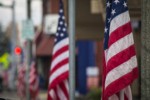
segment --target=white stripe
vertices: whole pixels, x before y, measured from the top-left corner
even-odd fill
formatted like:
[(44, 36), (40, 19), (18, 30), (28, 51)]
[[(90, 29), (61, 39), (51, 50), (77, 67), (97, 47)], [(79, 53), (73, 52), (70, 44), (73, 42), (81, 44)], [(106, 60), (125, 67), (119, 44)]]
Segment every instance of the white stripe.
[(105, 52), (106, 58), (106, 65), (107, 63), (111, 58), (112, 57), (114, 56), (125, 49), (126, 49), (130, 46), (134, 44), (133, 38), (133, 34), (131, 33), (126, 36), (122, 38), (116, 42), (112, 44), (109, 48), (107, 52)]
[(133, 56), (131, 59), (125, 62), (112, 70), (107, 74), (106, 79), (105, 88), (110, 84), (115, 81), (121, 77), (125, 75), (133, 70), (133, 68), (137, 67), (137, 61), (136, 56)]
[(130, 20), (129, 13), (127, 10), (126, 12), (122, 13), (114, 18), (112, 20), (110, 24), (110, 28), (109, 35), (119, 27), (129, 22)]
[(69, 64), (64, 64), (66, 65), (62, 66), (58, 69), (50, 76), (49, 80), (50, 84), (58, 77), (62, 74), (68, 71), (69, 69)]
[(132, 100), (132, 94), (130, 86), (128, 86), (124, 89), (125, 93), (126, 97), (127, 95), (128, 100)]
[(65, 85), (66, 90), (67, 88), (67, 92), (69, 95), (69, 87), (68, 80), (66, 80), (64, 81)]
[(57, 93), (60, 100), (67, 100), (67, 99), (63, 91), (59, 86), (58, 84), (57, 86)]
[[(36, 72), (35, 71), (33, 72), (33, 71), (30, 71), (30, 74), (29, 74), (31, 76), (34, 75)], [(32, 70), (32, 69), (31, 69)]]
[(107, 99), (110, 100), (119, 100), (118, 96), (115, 94), (111, 96)]
[(31, 76), (30, 75), (29, 83), (32, 83), (36, 77), (35, 75)]
[(62, 40), (55, 45), (53, 50), (53, 54), (54, 54), (60, 49), (69, 44), (69, 40), (70, 39), (66, 38)]
[(38, 91), (39, 81), (37, 77), (36, 80), (34, 84), (34, 90)]
[(31, 75), (32, 73), (36, 72), (36, 69), (33, 67), (31, 67), (30, 72)]
[(35, 92), (38, 91), (39, 82), (37, 78), (36, 81), (32, 84), (30, 84), (30, 88)]
[(35, 69), (31, 69), (30, 74), (31, 75), (35, 73), (36, 72)]
[(56, 100), (56, 95), (53, 89), (52, 88), (49, 92), (50, 97), (54, 99), (52, 100)]
[(69, 50), (68, 50), (64, 52), (58, 56), (54, 59), (53, 60), (51, 66), (51, 70), (59, 63), (63, 60), (67, 58), (69, 58)]

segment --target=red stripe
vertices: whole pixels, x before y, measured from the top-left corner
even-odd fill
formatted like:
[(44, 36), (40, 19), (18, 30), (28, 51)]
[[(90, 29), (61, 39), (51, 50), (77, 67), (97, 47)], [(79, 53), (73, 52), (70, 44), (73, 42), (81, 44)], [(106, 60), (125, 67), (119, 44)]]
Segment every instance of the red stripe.
[[(102, 74), (102, 92), (103, 90), (102, 95), (102, 100), (106, 100), (108, 99), (104, 99), (105, 89), (105, 85), (106, 73), (106, 65), (105, 61), (106, 63), (105, 57), (105, 53), (103, 51), (103, 64), (102, 71), (103, 69)], [(103, 49), (104, 49), (104, 48), (103, 47)]]
[(116, 95), (119, 99), (120, 95), (120, 92), (116, 93)]
[(47, 100), (52, 100), (52, 98), (49, 93), (48, 91), (48, 95)]
[(106, 73), (110, 72), (111, 70), (117, 67), (123, 63), (127, 61), (132, 57), (135, 56), (136, 52), (135, 54), (135, 49), (133, 44), (132, 46), (131, 46), (124, 50), (120, 52), (114, 56), (109, 60), (107, 64)]
[(65, 46), (55, 52), (55, 54), (53, 54), (52, 61), (58, 56), (64, 52), (68, 50), (69, 50), (68, 45)]
[(65, 95), (65, 96), (67, 99), (68, 100), (69, 100), (69, 95), (67, 89), (65, 85), (65, 84), (64, 80), (60, 85), (60, 87)]
[(126, 94), (124, 94), (124, 100), (129, 100)]
[(64, 65), (68, 63), (69, 63), (69, 58), (67, 58), (65, 59), (60, 62), (55, 66), (54, 67), (50, 72), (50, 75), (52, 75), (56, 70), (60, 68)]
[(31, 86), (33, 84), (34, 86), (34, 82), (35, 83), (37, 79), (35, 77), (34, 80), (31, 82), (30, 83)]
[(118, 28), (114, 31), (111, 33), (109, 40), (108, 47), (109, 47), (114, 43), (125, 36), (131, 33), (132, 32), (131, 23), (129, 22), (127, 23), (122, 26)]
[(121, 77), (115, 81), (111, 83), (111, 84), (106, 87), (104, 97), (105, 98), (109, 97), (116, 93), (120, 91), (126, 87), (134, 81), (138, 76), (138, 69), (136, 66), (131, 72)]
[(67, 79), (69, 75), (69, 71), (67, 71), (65, 72), (54, 79), (51, 83), (50, 85), (49, 83), (50, 87), (49, 86), (50, 89), (56, 87), (56, 85), (57, 85), (61, 82)]
[(57, 87), (55, 87), (54, 90), (56, 96), (56, 100), (60, 100), (57, 92)]

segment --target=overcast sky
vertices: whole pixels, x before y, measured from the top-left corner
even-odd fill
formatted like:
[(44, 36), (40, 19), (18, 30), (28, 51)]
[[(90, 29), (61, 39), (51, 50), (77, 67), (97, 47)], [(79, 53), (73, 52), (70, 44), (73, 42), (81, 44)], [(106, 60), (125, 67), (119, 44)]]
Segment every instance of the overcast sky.
[[(16, 22), (20, 24), (21, 24), (22, 20), (25, 20), (27, 15), (26, 12), (26, 8), (27, 10), (26, 5), (26, 0), (15, 0), (16, 2), (15, 12), (16, 14)], [(41, 23), (42, 15), (42, 11), (41, 7), (42, 5), (41, 0), (35, 0), (35, 1), (33, 0), (32, 3), (32, 11), (31, 9), (32, 13), (32, 18), (35, 26), (36, 25), (40, 25)], [(12, 18), (12, 13), (11, 9), (7, 8), (0, 7), (0, 14), (1, 12), (0, 18), (0, 22), (3, 26), (4, 28), (11, 22)], [(11, 5), (12, 4), (12, 0), (0, 0), (0, 3), (7, 5)]]

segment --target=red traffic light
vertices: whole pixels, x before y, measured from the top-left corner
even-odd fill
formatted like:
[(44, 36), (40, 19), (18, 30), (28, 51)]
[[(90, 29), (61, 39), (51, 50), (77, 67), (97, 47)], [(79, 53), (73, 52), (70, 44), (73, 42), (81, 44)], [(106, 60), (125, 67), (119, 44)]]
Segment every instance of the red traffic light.
[(22, 51), (20, 47), (15, 47), (15, 53), (16, 55), (20, 55)]

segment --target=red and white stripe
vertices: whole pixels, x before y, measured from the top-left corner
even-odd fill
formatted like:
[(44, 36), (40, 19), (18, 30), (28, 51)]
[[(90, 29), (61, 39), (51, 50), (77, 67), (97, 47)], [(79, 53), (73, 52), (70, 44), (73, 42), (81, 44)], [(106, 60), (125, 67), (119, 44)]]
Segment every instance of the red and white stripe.
[(68, 44), (69, 46), (69, 41), (68, 37), (64, 39), (59, 42), (60, 43), (55, 44), (53, 51), (52, 61), (50, 70), (49, 83), (49, 87), (48, 92), (49, 90), (48, 96), (48, 100), (69, 100), (69, 98), (68, 94), (69, 90), (68, 85), (69, 87), (68, 81), (69, 65), (69, 51)]
[(30, 93), (32, 100), (37, 100), (38, 96), (39, 88), (39, 81), (37, 71), (35, 67), (35, 62), (32, 62), (30, 69), (30, 71), (29, 78), (30, 76), (29, 80), (30, 88)]
[[(131, 90), (130, 90), (129, 86), (132, 82), (132, 81), (138, 77), (137, 61), (136, 56), (134, 44), (133, 35), (131, 27), (130, 19), (128, 10), (127, 12), (122, 13), (114, 18), (112, 20), (110, 24), (109, 39), (108, 45), (108, 49), (104, 51), (105, 61), (104, 60), (105, 65), (104, 70), (105, 75), (104, 88), (105, 91), (104, 96), (104, 100), (132, 100)], [(115, 93), (117, 94), (114, 94)], [(124, 99), (121, 99), (122, 98)]]
[(25, 92), (26, 89), (25, 84), (26, 84), (25, 81), (25, 74), (26, 70), (25, 72), (25, 66), (24, 65), (20, 65), (18, 71), (18, 77), (17, 88), (18, 86), (17, 91), (18, 95), (21, 99), (25, 97), (26, 90)]

